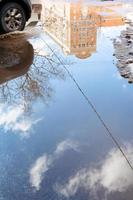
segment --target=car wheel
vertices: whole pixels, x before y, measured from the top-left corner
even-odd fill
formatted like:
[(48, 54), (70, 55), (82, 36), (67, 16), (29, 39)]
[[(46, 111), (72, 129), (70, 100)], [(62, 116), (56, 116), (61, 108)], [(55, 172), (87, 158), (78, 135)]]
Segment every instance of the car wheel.
[(4, 5), (0, 10), (0, 31), (4, 32), (4, 33), (16, 31), (22, 31), (24, 29), (26, 22), (26, 18), (24, 10), (19, 4), (15, 3), (8, 3)]

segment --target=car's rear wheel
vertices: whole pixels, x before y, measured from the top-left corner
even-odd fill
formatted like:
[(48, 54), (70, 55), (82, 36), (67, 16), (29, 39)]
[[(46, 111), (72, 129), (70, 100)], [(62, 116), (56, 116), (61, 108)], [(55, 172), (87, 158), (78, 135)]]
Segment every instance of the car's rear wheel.
[(1, 9), (0, 7), (0, 31), (5, 33), (9, 32), (18, 31), (22, 31), (24, 29), (26, 22), (26, 17), (23, 7), (16, 3), (6, 3)]

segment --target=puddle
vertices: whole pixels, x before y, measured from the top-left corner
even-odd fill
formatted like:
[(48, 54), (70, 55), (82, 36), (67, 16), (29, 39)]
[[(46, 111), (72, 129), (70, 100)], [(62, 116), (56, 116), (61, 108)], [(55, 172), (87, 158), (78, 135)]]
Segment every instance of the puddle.
[[(114, 200), (125, 199), (132, 200), (133, 192), (133, 173), (129, 165), (114, 142), (109, 136), (105, 128), (99, 119), (97, 113), (98, 113), (113, 135), (115, 139), (120, 145), (132, 167), (133, 164), (133, 150), (132, 121), (133, 117), (132, 106), (133, 95), (132, 90), (132, 84), (133, 80), (132, 65), (133, 55), (132, 51), (133, 45), (133, 29), (131, 21), (124, 21), (125, 13), (116, 11), (123, 5), (112, 2), (89, 3), (89, 7), (86, 1), (75, 3), (69, 3), (53, 2), (49, 1), (43, 8), (43, 22), (41, 27), (27, 29), (25, 33), (13, 33), (0, 36), (0, 199), (5, 200), (11, 200), (18, 199), (27, 200), (31, 199), (36, 200), (50, 199), (57, 200), (105, 200)], [(93, 105), (96, 109), (94, 113)]]

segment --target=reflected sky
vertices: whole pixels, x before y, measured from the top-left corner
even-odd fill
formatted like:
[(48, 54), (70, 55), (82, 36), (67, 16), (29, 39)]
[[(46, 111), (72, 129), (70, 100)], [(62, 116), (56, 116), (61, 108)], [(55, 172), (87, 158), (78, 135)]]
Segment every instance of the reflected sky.
[[(130, 161), (133, 165), (133, 151), (132, 122), (133, 117), (132, 106), (133, 95), (132, 92), (132, 86), (121, 74), (117, 63), (123, 63), (123, 57), (120, 61), (121, 53), (118, 48), (122, 45), (123, 39), (125, 45), (126, 39), (120, 37), (126, 32), (132, 31), (131, 24), (127, 25), (123, 24), (119, 15), (115, 22), (111, 17), (111, 23), (95, 24), (95, 20), (99, 23), (96, 15), (91, 15), (91, 19), (89, 13), (89, 20), (92, 19), (91, 30), (87, 31), (89, 27), (83, 15), (84, 26), (83, 37), (77, 30), (77, 23), (74, 32), (64, 32), (64, 34), (69, 34), (69, 39), (74, 37), (75, 33), (77, 38), (73, 44), (73, 39), (66, 42), (59, 41), (58, 34), (54, 39), (55, 16), (50, 27), (39, 29), (41, 34), (28, 37), (24, 34), (13, 37), (0, 41), (0, 140), (0, 200), (14, 200), (14, 199), (27, 200), (31, 199), (36, 200), (68, 200), (117, 200), (121, 199), (126, 200), (132, 200), (133, 192), (133, 173), (119, 151), (107, 135), (106, 131), (97, 118), (93, 110), (89, 107), (65, 69), (66, 67), (76, 80), (85, 93), (93, 103), (121, 145)], [(127, 53), (126, 49), (122, 47), (122, 52)], [(71, 28), (71, 19), (67, 25)], [(82, 6), (78, 4), (78, 10)], [(63, 41), (67, 41), (63, 35)], [(21, 41), (19, 46), (17, 41)], [(129, 58), (132, 59), (131, 53)], [(58, 28), (63, 26), (60, 24)], [(80, 35), (81, 39), (77, 37)]]
[[(94, 166), (89, 166), (89, 168), (79, 169), (81, 170), (77, 171), (75, 175), (70, 177), (68, 181), (68, 182), (63, 185), (57, 183), (55, 186), (55, 190), (62, 195), (68, 198), (70, 198), (79, 192), (79, 191), (82, 192), (81, 188), (87, 193), (88, 191), (88, 198), (90, 197), (93, 199), (100, 199), (98, 198), (107, 199), (112, 199), (110, 196), (112, 196), (114, 200), (115, 199), (117, 199), (114, 194), (117, 193), (124, 193), (124, 197), (127, 191), (132, 194), (133, 184), (133, 175), (132, 171), (127, 164), (123, 158), (120, 152), (114, 148), (107, 154), (105, 159), (96, 164), (98, 166), (92, 165)], [(128, 156), (132, 162), (133, 161), (133, 157), (132, 156), (133, 150), (131, 145), (127, 145), (127, 148)]]

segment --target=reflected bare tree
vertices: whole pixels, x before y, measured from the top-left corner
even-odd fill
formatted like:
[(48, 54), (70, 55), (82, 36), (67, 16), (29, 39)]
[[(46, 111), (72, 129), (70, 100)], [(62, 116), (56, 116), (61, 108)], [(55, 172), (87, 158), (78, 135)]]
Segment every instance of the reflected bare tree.
[(14, 37), (9, 36), (6, 40), (2, 39), (0, 43), (0, 98), (3, 103), (7, 102), (9, 104), (17, 104), (21, 103), (26, 112), (30, 112), (31, 110), (32, 102), (40, 97), (44, 103), (47, 104), (51, 98), (53, 92), (53, 88), (50, 82), (50, 78), (55, 78), (64, 79), (65, 75), (63, 70), (60, 66), (60, 62), (53, 53), (45, 55), (42, 55), (37, 51), (34, 52), (33, 47), (27, 40), (26, 35), (16, 36)]

